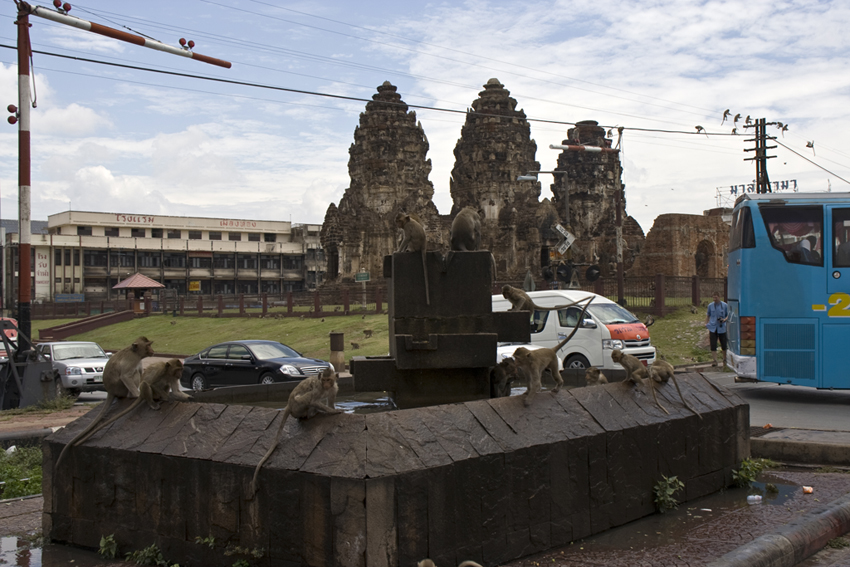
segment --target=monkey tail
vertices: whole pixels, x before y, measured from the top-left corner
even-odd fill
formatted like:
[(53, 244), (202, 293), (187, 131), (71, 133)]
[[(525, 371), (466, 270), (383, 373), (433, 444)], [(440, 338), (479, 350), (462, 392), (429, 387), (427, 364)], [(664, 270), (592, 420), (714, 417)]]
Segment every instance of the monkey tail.
[(589, 296), (583, 308), (576, 324), (571, 333), (552, 350), (556, 353), (564, 346), (568, 343), (580, 327), (583, 320), (588, 307), (593, 300), (593, 296)]
[(423, 247), (422, 254), (422, 259), (424, 279), (425, 290), (426, 296), (426, 305), (430, 305), (429, 289), (427, 268), (426, 252)]
[(285, 410), (274, 440), (261, 460), (256, 467), (249, 489), (252, 499), (257, 491), (257, 483), (259, 471), (263, 465), (270, 457), (278, 445), (285, 424), (290, 414), (289, 404)]
[(470, 560), (466, 560), (457, 567), (483, 567), (478, 563)]
[(96, 427), (100, 421), (105, 415), (115, 398), (112, 394), (108, 394), (107, 398), (103, 404), (100, 412), (90, 424), (72, 440), (65, 445), (54, 465), (54, 472), (58, 470), (59, 466), (70, 447), (71, 447), (79, 443), (81, 439), (86, 438), (97, 431)]
[(701, 414), (699, 413), (685, 401), (684, 397), (679, 387), (675, 376), (671, 376), (673, 381), (679, 394), (684, 406), (698, 416), (702, 420), (703, 418)]
[(79, 440), (77, 444), (82, 444), (98, 431), (110, 425), (119, 419), (132, 411), (143, 401), (142, 397), (134, 399), (130, 406), (118, 414), (109, 418), (109, 419), (100, 425), (96, 431), (91, 431)]

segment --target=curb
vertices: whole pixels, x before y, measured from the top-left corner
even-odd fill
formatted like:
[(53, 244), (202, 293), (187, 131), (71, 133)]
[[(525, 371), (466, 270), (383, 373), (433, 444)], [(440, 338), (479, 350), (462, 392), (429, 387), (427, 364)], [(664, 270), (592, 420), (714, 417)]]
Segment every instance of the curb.
[(805, 463), (816, 463), (826, 465), (850, 465), (850, 446), (827, 443), (821, 443), (774, 439), (751, 438), (750, 443), (752, 457), (767, 458), (775, 461)]
[(11, 445), (24, 446), (40, 446), (42, 440), (53, 433), (58, 427), (56, 428), (50, 428), (27, 430), (4, 433), (0, 434), (0, 447), (7, 450)]
[(708, 563), (706, 567), (793, 567), (820, 550), (831, 540), (850, 531), (850, 493), (812, 511), (782, 528), (778, 532), (762, 536), (730, 552), (718, 559)]

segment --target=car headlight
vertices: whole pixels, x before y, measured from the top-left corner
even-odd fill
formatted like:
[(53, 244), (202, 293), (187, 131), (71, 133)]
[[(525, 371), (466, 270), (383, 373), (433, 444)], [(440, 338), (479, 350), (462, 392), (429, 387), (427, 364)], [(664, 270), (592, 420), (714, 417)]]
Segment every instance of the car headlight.
[(604, 339), (602, 342), (602, 348), (609, 350), (618, 349), (622, 350), (624, 348), (624, 344), (622, 340)]
[(81, 375), (83, 370), (79, 367), (66, 367), (65, 372), (66, 375)]
[(283, 365), (280, 367), (280, 371), (285, 374), (292, 375), (299, 375), (304, 374), (298, 368), (292, 365)]

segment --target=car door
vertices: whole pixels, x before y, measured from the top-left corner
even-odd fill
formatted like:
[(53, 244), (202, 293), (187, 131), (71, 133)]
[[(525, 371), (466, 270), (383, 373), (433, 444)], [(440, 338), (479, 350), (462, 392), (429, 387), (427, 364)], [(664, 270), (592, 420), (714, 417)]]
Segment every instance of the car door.
[(248, 348), (243, 345), (234, 344), (230, 346), (228, 354), (227, 372), (234, 384), (257, 384), (259, 375), (257, 366), (254, 362), (254, 358)]
[(210, 386), (229, 384), (227, 373), (227, 352), (229, 345), (225, 344), (211, 347), (207, 352), (201, 363), (202, 372), (206, 378)]

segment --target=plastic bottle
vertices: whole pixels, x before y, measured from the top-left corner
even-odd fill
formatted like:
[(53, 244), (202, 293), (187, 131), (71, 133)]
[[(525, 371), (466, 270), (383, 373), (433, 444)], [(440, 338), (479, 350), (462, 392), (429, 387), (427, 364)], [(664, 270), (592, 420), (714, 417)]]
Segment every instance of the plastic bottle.
[(748, 495), (747, 500), (748, 504), (752, 505), (757, 504), (761, 504), (762, 500), (762, 496), (760, 495)]

